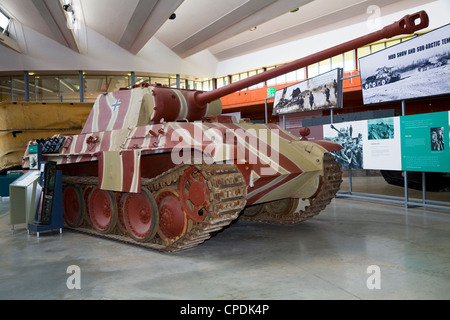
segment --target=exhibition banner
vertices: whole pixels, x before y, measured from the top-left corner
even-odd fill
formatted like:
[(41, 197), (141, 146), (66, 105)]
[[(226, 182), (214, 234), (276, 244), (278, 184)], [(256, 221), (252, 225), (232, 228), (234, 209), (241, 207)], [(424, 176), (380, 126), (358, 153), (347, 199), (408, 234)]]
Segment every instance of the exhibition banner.
[(342, 107), (342, 82), (343, 68), (338, 68), (296, 84), (276, 91), (274, 101), (273, 116), (299, 112), (325, 109), (340, 108)]
[(322, 126), (324, 139), (337, 142), (342, 145), (343, 149), (333, 153), (335, 159), (342, 168), (357, 169), (392, 170), (434, 172), (450, 172), (450, 111), (395, 117), (340, 123)]
[(450, 93), (450, 23), (440, 28), (359, 59), (363, 98), (364, 105), (391, 101), (395, 101)]

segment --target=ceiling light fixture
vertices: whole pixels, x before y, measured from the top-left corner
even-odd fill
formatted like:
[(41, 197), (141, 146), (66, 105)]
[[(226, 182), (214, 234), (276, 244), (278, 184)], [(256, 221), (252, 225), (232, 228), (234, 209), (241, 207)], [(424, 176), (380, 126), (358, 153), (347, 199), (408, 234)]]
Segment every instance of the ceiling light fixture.
[(65, 4), (64, 6), (63, 4), (63, 8), (66, 12), (70, 13), (74, 13), (74, 12), (73, 8), (71, 4)]

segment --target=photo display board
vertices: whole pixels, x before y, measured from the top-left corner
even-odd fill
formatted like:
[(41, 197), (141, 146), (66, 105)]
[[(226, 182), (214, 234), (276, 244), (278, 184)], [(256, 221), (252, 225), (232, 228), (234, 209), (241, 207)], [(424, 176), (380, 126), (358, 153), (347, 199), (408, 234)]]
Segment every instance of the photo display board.
[(343, 68), (338, 68), (285, 88), (276, 91), (275, 95), (273, 111), (274, 116), (291, 113), (337, 108), (342, 108), (342, 84)]
[(427, 172), (450, 172), (450, 111), (376, 119), (340, 123), (323, 126), (323, 136), (325, 140), (335, 141), (342, 145), (343, 149), (333, 153), (335, 159), (342, 168), (382, 170), (395, 170)]
[(450, 24), (444, 26), (422, 35), (359, 59), (363, 97), (364, 104), (371, 104), (445, 94), (450, 93)]

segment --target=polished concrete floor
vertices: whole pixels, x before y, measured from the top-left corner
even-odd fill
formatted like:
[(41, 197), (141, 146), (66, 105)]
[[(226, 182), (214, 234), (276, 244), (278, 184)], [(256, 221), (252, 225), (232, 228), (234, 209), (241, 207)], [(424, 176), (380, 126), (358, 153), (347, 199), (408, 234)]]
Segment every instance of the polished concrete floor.
[[(12, 232), (9, 223), (9, 199), (0, 200), (0, 299), (169, 299), (233, 300), (262, 299), (266, 300), (335, 299), (347, 300), (360, 299), (450, 299), (450, 211), (418, 207), (406, 209), (401, 205), (338, 197), (314, 219), (294, 226), (279, 226), (240, 221), (194, 249), (173, 254), (164, 254), (64, 230), (62, 234), (56, 233), (41, 234), (39, 238), (26, 232), (25, 225), (17, 225)], [(81, 289), (68, 289), (67, 282), (72, 273), (67, 273), (68, 266), (79, 266)]]

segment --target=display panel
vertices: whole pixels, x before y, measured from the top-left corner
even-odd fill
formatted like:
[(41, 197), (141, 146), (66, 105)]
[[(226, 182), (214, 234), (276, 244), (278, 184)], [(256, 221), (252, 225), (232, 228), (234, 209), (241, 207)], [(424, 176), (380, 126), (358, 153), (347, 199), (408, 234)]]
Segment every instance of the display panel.
[(450, 24), (404, 42), (359, 59), (363, 97), (364, 104), (371, 104), (445, 94), (450, 93), (450, 54)]
[(402, 148), (402, 166), (403, 170), (410, 171), (443, 172), (450, 172), (449, 116), (449, 112), (438, 112), (425, 114), (405, 116), (401, 118)]
[(400, 122), (400, 117), (389, 117), (391, 118), (372, 119), (367, 121), (367, 141), (363, 141), (364, 147), (364, 157), (366, 160), (364, 164), (364, 169), (385, 170), (401, 170), (401, 145)]
[(338, 68), (293, 85), (276, 91), (274, 102), (273, 115), (281, 115), (291, 113), (308, 111), (325, 109), (340, 108), (342, 107), (342, 80), (343, 68)]
[(429, 172), (450, 172), (450, 111), (441, 112), (366, 120), (333, 124), (323, 126), (323, 139), (334, 141), (342, 145), (343, 149), (333, 153), (335, 159), (342, 168), (357, 169), (388, 170), (395, 170)]

